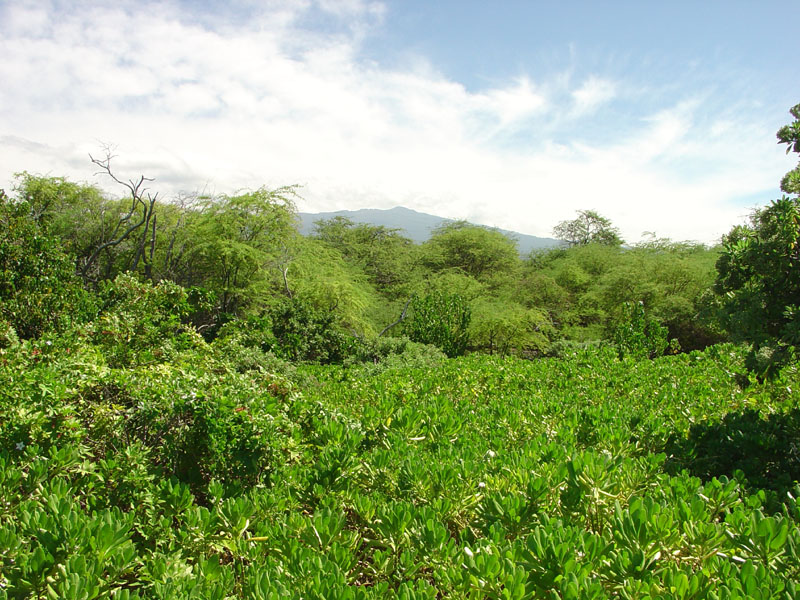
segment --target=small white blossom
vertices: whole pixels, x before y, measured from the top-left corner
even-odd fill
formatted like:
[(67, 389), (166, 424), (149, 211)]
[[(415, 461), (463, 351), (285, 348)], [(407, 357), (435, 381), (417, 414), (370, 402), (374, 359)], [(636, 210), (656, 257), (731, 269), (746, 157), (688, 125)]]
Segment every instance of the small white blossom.
[(25, 447), (25, 443), (23, 442), (20, 442), (16, 443), (16, 450), (20, 451), (24, 449)]
[(485, 482), (479, 482), (478, 485), (478, 487), (482, 489), (486, 487), (486, 486)]
[(488, 458), (493, 458), (497, 455), (496, 454), (493, 450), (489, 450), (487, 453)]

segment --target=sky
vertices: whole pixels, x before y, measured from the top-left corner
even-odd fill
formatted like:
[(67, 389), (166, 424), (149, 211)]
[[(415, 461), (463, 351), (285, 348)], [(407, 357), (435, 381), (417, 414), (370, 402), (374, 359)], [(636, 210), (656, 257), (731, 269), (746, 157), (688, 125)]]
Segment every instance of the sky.
[(800, 18), (798, 0), (544, 1), (403, 0), (117, 1), (112, 2), (0, 0), (0, 189), (13, 190), (14, 174), (23, 171), (95, 184), (117, 196), (125, 191), (97, 173), (89, 158), (112, 149), (115, 174), (122, 178), (153, 177), (150, 187), (166, 200), (187, 194), (233, 194), (261, 187), (298, 186), (300, 212), (402, 207), (548, 238), (557, 222), (574, 218), (579, 210), (595, 210), (612, 221), (631, 244), (648, 232), (673, 239), (713, 243), (757, 208), (780, 196), (779, 178), (798, 163), (775, 139), (777, 129), (792, 120), (787, 109), (800, 102), (800, 61), (793, 26)]

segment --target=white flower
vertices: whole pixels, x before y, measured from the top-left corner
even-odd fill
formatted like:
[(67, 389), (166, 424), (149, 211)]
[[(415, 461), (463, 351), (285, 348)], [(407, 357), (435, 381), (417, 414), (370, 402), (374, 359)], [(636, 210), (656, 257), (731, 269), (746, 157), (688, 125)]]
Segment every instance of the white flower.
[(52, 341), (48, 340), (45, 342), (47, 346), (51, 346), (52, 345)]
[(482, 489), (486, 487), (486, 486), (485, 482), (479, 482), (478, 485), (478, 487)]
[(487, 453), (487, 455), (489, 458), (493, 458), (497, 455), (496, 454), (493, 450), (489, 450)]
[(23, 442), (20, 442), (16, 443), (16, 450), (20, 451), (24, 449), (25, 447), (25, 443)]

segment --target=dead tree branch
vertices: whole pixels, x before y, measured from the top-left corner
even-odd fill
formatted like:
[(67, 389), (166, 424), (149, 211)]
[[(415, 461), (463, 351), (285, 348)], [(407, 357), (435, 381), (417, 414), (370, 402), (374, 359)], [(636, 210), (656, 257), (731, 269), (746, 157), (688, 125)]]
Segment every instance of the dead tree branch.
[[(140, 259), (144, 256), (144, 262), (147, 262), (146, 250), (151, 221), (153, 227), (151, 245), (151, 257), (155, 242), (155, 225), (154, 208), (159, 194), (152, 195), (147, 192), (146, 183), (154, 180), (141, 175), (138, 180), (123, 181), (114, 174), (111, 167), (111, 162), (114, 157), (111, 153), (110, 148), (105, 148), (105, 158), (96, 158), (90, 154), (90, 161), (101, 169), (97, 174), (104, 174), (129, 191), (131, 198), (130, 209), (119, 220), (111, 233), (110, 238), (98, 245), (86, 261), (81, 270), (81, 276), (87, 281), (89, 272), (102, 252), (118, 245), (127, 239), (138, 229), (143, 228), (143, 234), (139, 242), (134, 256), (132, 269), (136, 268)], [(141, 210), (141, 218), (137, 217)], [(151, 271), (146, 267), (146, 272)]]
[(395, 326), (399, 324), (405, 319), (409, 306), (415, 295), (412, 295), (408, 300), (405, 305), (403, 310), (398, 320), (385, 327), (378, 335), (378, 337), (382, 337), (384, 333)]

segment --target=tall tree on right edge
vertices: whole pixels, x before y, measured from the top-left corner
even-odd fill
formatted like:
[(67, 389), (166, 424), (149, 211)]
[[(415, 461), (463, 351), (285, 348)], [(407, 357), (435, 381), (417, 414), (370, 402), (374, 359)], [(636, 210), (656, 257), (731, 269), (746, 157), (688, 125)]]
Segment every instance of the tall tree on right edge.
[[(782, 178), (781, 189), (790, 195), (771, 202), (769, 206), (753, 211), (748, 225), (734, 227), (723, 239), (723, 251), (717, 262), (716, 292), (721, 295), (721, 318), (734, 339), (751, 344), (748, 367), (760, 375), (772, 376), (783, 366), (797, 358), (797, 348), (800, 344), (800, 197), (800, 164)], [(790, 110), (796, 121), (778, 130), (778, 142), (788, 144), (788, 151), (800, 152), (800, 103)]]

